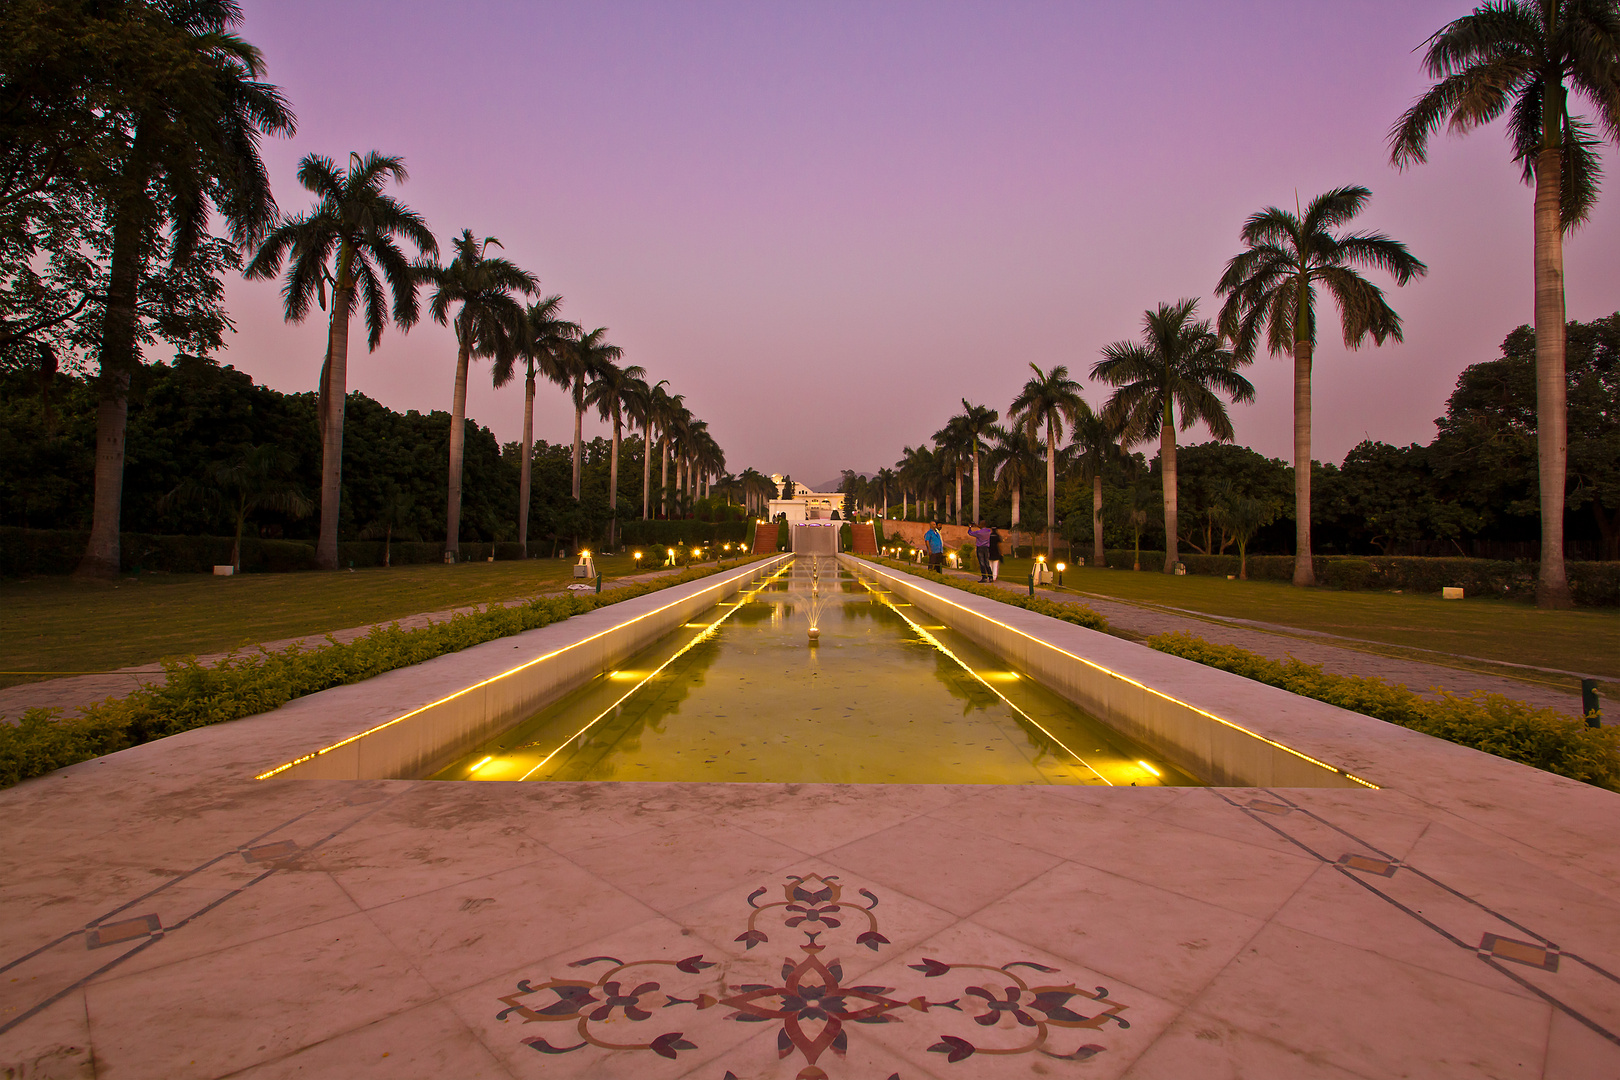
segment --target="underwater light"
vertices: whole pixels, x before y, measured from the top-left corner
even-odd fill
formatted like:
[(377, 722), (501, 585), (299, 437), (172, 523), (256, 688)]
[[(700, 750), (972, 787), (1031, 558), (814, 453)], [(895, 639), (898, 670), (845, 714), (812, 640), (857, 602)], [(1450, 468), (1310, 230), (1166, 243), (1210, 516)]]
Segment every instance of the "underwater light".
[(1157, 778), (1163, 776), (1159, 771), (1145, 761), (1138, 760), (1137, 764)]

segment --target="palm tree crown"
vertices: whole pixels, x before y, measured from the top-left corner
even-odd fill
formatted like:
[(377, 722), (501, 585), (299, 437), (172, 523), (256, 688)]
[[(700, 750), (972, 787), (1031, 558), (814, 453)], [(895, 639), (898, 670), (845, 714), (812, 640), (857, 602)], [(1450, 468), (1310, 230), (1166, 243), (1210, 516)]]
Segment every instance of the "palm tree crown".
[(1358, 266), (1386, 270), (1400, 286), (1428, 271), (1426, 265), (1411, 255), (1404, 245), (1381, 234), (1333, 232), (1361, 212), (1371, 193), (1364, 187), (1351, 186), (1331, 190), (1315, 198), (1301, 214), (1270, 206), (1249, 218), (1240, 235), (1247, 248), (1228, 262), (1216, 290), (1227, 298), (1218, 319), (1219, 331), (1232, 342), (1235, 356), (1245, 361), (1252, 357), (1263, 329), (1271, 353), (1292, 352), (1294, 363), (1294, 461), (1296, 488), (1296, 585), (1314, 584), (1310, 537), (1311, 364), (1316, 340), (1315, 304), (1318, 286), (1327, 288), (1339, 306), (1345, 347), (1358, 348), (1370, 334), (1376, 343), (1402, 339), (1400, 318), (1385, 300), (1382, 291), (1354, 269)]
[(1176, 448), (1177, 406), (1180, 410), (1179, 427), (1184, 430), (1202, 421), (1219, 441), (1230, 441), (1235, 434), (1219, 391), (1240, 402), (1254, 398), (1254, 387), (1235, 369), (1244, 362), (1223, 345), (1208, 321), (1192, 321), (1198, 300), (1190, 298), (1145, 313), (1142, 342), (1119, 341), (1104, 347), (1103, 358), (1093, 366), (1091, 376), (1117, 388), (1104, 411), (1131, 442), (1160, 438), (1166, 542), (1165, 573), (1173, 572), (1178, 557)]

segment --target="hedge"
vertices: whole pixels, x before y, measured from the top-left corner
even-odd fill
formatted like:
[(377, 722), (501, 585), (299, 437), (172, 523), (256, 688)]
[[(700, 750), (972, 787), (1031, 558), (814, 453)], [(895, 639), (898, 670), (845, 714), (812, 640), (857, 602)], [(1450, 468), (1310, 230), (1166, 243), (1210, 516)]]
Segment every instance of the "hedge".
[(749, 536), (750, 521), (711, 522), (692, 519), (650, 519), (622, 521), (620, 527), (622, 546), (665, 546), (677, 544), (707, 544), (713, 542), (742, 542)]
[[(1022, 608), (1090, 629), (1108, 633), (1109, 625), (1106, 618), (1088, 606), (1077, 602), (1059, 602), (1040, 596), (1031, 596), (989, 585), (946, 576), (942, 578), (928, 578), (956, 589)], [(918, 567), (891, 559), (870, 560), (903, 572), (914, 573)]]
[[(124, 572), (209, 573), (213, 566), (231, 563), (232, 538), (124, 533), (120, 535), (121, 567)], [(0, 578), (69, 574), (77, 567), (89, 538), (88, 531), (24, 529), (0, 526)], [(242, 573), (314, 570), (315, 548), (308, 542), (244, 537), (242, 541)], [(445, 547), (442, 542), (395, 541), (391, 542), (390, 561), (393, 565), (442, 563)], [(340, 566), (371, 567), (384, 565), (385, 541), (341, 541), (338, 546)], [(460, 561), (515, 560), (523, 556), (522, 546), (514, 542), (463, 542), (460, 546)], [(543, 545), (530, 542), (531, 556)]]
[(617, 602), (708, 576), (718, 571), (708, 568), (617, 588), (607, 595), (569, 593), (510, 606), (491, 604), (481, 610), (409, 630), (395, 623), (376, 627), (356, 641), (311, 647), (301, 645), (236, 654), (208, 666), (191, 657), (164, 661), (164, 682), (143, 686), (127, 696), (86, 707), (73, 717), (60, 717), (58, 709), (30, 709), (13, 725), (0, 716), (0, 788), (55, 769), (198, 727), (229, 721), (277, 708), (296, 697), (355, 682), (494, 639), (541, 627)]
[(1466, 698), (1442, 690), (1438, 700), (1425, 699), (1404, 686), (1373, 677), (1337, 675), (1298, 660), (1277, 661), (1234, 646), (1214, 644), (1182, 631), (1147, 638), (1148, 646), (1298, 694), (1593, 785), (1620, 792), (1620, 727), (1591, 728), (1584, 719), (1533, 706), (1501, 695), (1477, 692)]
[[(1317, 556), (1312, 561), (1319, 585), (1344, 590), (1397, 590), (1421, 593), (1438, 593), (1443, 586), (1463, 587), (1467, 596), (1489, 595), (1526, 600), (1534, 599), (1537, 569), (1534, 563), (1465, 558), (1384, 556)], [(1620, 606), (1620, 562), (1570, 562), (1565, 567), (1575, 601), (1583, 606)], [(1180, 554), (1189, 574), (1218, 576), (1237, 575), (1240, 563), (1238, 555)], [(1292, 581), (1294, 556), (1248, 556), (1247, 565), (1249, 579)], [(1134, 559), (1132, 549), (1109, 549), (1106, 553), (1108, 567), (1130, 570)], [(1164, 552), (1143, 550), (1140, 557), (1143, 570), (1157, 572), (1163, 567)]]

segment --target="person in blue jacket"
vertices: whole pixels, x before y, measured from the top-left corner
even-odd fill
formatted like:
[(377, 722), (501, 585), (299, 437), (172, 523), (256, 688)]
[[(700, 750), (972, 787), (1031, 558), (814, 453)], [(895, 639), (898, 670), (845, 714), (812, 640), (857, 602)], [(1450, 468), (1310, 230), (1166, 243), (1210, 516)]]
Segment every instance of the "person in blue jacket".
[(929, 569), (935, 572), (942, 572), (943, 565), (944, 542), (940, 529), (939, 522), (931, 522), (931, 528), (925, 533), (924, 542), (929, 554)]

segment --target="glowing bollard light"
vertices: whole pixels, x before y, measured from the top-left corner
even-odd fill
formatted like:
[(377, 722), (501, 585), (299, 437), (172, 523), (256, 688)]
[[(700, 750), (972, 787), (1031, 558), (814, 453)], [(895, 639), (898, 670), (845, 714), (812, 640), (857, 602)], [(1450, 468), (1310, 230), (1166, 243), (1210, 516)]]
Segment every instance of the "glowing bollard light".
[(1063, 574), (1067, 567), (1064, 562), (1058, 562), (1055, 564), (1056, 576), (1056, 585), (1061, 588), (1063, 584)]

